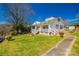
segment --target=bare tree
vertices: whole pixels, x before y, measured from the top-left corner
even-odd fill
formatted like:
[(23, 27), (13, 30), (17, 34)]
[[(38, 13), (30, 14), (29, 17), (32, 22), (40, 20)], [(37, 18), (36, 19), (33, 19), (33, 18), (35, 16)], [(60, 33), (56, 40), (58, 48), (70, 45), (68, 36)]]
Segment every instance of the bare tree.
[(12, 25), (14, 30), (15, 30), (17, 34), (20, 33), (22, 33), (23, 32), (25, 28), (24, 28), (27, 23), (25, 22), (29, 20), (27, 20), (29, 16), (29, 15), (33, 13), (33, 10), (30, 8), (29, 8), (27, 4), (6, 4), (7, 8), (8, 22)]

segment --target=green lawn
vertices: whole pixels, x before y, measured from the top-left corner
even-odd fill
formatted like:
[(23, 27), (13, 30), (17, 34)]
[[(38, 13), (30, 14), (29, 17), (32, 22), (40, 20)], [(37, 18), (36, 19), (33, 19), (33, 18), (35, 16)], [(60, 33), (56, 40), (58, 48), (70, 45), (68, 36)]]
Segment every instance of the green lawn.
[(70, 55), (75, 56), (79, 56), (79, 30), (74, 33), (72, 34), (75, 35), (77, 38), (75, 42), (71, 51)]
[(16, 39), (13, 41), (9, 41), (5, 40), (4, 42), (0, 43), (0, 55), (3, 56), (37, 56), (41, 55), (51, 48), (55, 46), (58, 42), (59, 40), (60, 42), (61, 38), (57, 36), (53, 36), (41, 35), (36, 35), (32, 36), (26, 35), (20, 35), (13, 37)]

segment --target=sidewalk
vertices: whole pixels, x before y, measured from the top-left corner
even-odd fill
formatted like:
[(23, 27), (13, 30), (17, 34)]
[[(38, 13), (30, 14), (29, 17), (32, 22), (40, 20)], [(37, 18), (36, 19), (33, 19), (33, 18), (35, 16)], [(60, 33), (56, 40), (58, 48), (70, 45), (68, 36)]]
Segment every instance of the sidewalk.
[(74, 40), (73, 36), (68, 33), (65, 35), (65, 36), (64, 40), (57, 45), (57, 47), (56, 47), (46, 54), (46, 56), (65, 56), (69, 49), (71, 44), (72, 44), (73, 40)]

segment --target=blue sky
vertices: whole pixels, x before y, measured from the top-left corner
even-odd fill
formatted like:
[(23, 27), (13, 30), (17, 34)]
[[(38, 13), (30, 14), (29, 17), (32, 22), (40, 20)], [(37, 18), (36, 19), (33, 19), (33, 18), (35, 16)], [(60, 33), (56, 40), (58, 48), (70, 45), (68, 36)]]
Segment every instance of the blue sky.
[[(37, 3), (32, 4), (34, 3), (30, 4), (32, 3), (28, 4), (31, 9), (32, 7), (32, 9), (36, 15), (35, 16), (31, 18), (30, 22), (33, 23), (35, 21), (44, 21), (46, 18), (51, 17), (61, 17), (66, 20), (67, 19), (73, 20), (71, 21), (74, 22), (76, 21), (76, 17), (75, 17), (77, 13), (78, 15), (79, 12), (79, 4), (75, 3), (77, 4), (73, 3), (68, 3), (70, 4), (66, 3), (61, 4), (60, 2), (60, 4), (56, 3), (58, 4), (54, 3), (42, 3), (44, 4), (41, 3), (37, 4), (39, 3), (35, 4)], [(5, 10), (2, 9), (6, 8), (1, 5), (0, 6), (0, 23), (5, 23), (6, 21), (6, 16), (3, 14), (5, 14)]]

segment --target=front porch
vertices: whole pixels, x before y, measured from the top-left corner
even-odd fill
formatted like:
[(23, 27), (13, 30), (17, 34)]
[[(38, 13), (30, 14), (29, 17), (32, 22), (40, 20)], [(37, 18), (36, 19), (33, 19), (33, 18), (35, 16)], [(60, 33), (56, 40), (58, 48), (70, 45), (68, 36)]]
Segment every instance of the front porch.
[(40, 34), (49, 35), (49, 26), (47, 25), (42, 25), (36, 26), (37, 25), (33, 26), (32, 27), (31, 26), (32, 30), (31, 29), (32, 33), (36, 34)]

